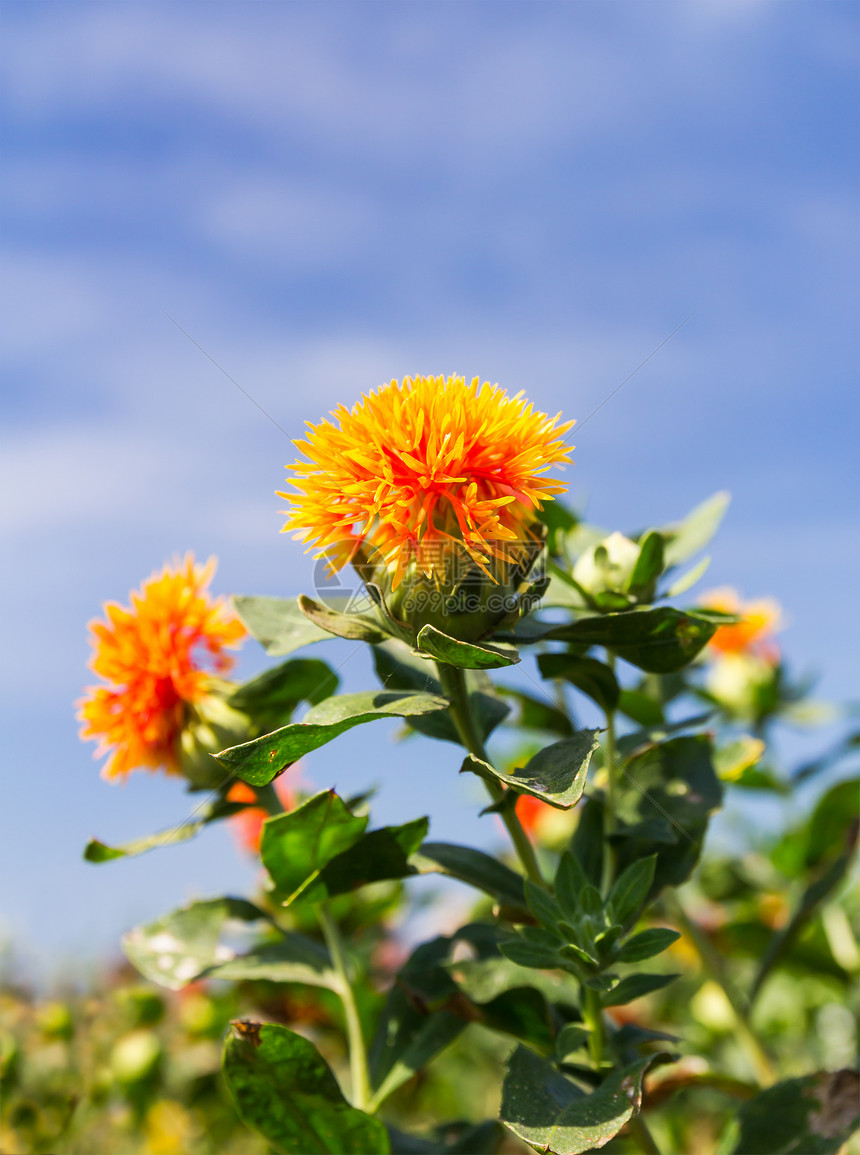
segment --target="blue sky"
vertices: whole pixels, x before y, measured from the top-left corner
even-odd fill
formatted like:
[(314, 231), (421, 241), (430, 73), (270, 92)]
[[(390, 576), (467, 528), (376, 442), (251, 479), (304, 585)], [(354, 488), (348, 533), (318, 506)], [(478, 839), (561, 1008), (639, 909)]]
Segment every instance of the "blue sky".
[[(219, 554), (218, 591), (291, 595), (308, 584), (311, 563), (288, 537), (280, 537), (277, 497), (291, 445), (192, 342), (196, 342), (290, 433), (396, 375), (455, 371), (488, 379), (580, 422), (691, 313), (688, 322), (577, 435), (570, 490), (601, 525), (629, 529), (673, 519), (719, 488), (735, 497), (706, 582), (779, 597), (791, 622), (783, 644), (796, 667), (823, 670), (822, 692), (840, 700), (856, 692), (857, 542), (857, 4), (824, 0), (714, 0), (529, 3), (108, 3), (4, 0), (3, 73), (3, 505), (6, 660), (2, 667), (6, 785), (2, 821), (4, 932), (41, 965), (98, 956), (127, 926), (192, 896), (250, 883), (225, 830), (132, 862), (94, 867), (79, 861), (89, 835), (113, 841), (170, 825), (189, 810), (179, 784), (140, 774), (122, 789), (101, 782), (89, 748), (78, 744), (71, 704), (87, 681), (86, 621), (178, 551)], [(448, 750), (388, 744), (384, 725), (356, 731), (308, 759), (307, 774), (320, 786), (384, 782), (375, 811), (382, 822), (431, 813), (435, 838), (494, 840)], [(367, 682), (367, 661), (334, 644), (347, 690)], [(244, 669), (261, 663), (248, 646)]]

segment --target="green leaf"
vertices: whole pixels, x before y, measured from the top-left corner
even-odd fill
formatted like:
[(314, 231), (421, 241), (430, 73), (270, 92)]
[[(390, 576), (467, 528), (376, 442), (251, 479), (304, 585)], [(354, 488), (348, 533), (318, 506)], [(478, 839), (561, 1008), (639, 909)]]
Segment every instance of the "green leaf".
[(519, 793), (535, 797), (558, 809), (569, 809), (579, 801), (585, 788), (591, 758), (598, 745), (598, 730), (584, 730), (576, 733), (570, 738), (547, 746), (530, 759), (525, 767), (510, 775), (498, 771), (488, 763), (470, 754), (465, 758), (461, 771), (471, 771), (483, 777), (492, 777)]
[(680, 976), (676, 974), (650, 974), (638, 973), (624, 977), (610, 992), (601, 996), (601, 1002), (604, 1007), (623, 1005), (654, 991), (661, 989)]
[(563, 1063), (568, 1061), (587, 1044), (591, 1033), (589, 1028), (580, 1023), (568, 1023), (560, 1030), (555, 1043), (555, 1056), (557, 1062)]
[[(494, 954), (489, 957), (447, 963), (448, 971), (455, 980), (459, 989), (475, 1004), (487, 1004), (493, 1002), (505, 993), (526, 987), (534, 988), (542, 995), (548, 1004), (578, 1008), (579, 994), (579, 983), (564, 973), (552, 974), (536, 973), (533, 968), (526, 968), (499, 954)], [(523, 938), (503, 940), (499, 943), (523, 942)], [(558, 960), (554, 960), (553, 967), (558, 967)]]
[(639, 541), (640, 553), (626, 586), (627, 592), (642, 600), (650, 601), (653, 597), (655, 585), (664, 568), (664, 538), (660, 532), (651, 529)]
[(631, 963), (641, 961), (660, 954), (681, 937), (679, 932), (668, 928), (650, 928), (630, 938), (616, 953), (616, 959), (620, 962)]
[(424, 842), (410, 858), (410, 863), (421, 873), (441, 873), (455, 878), (488, 894), (506, 906), (517, 908), (525, 908), (525, 897), (522, 877), (493, 857), (473, 848), (441, 842)]
[(263, 945), (230, 961), (214, 965), (202, 972), (205, 977), (236, 981), (268, 981), (278, 983), (298, 983), (337, 990), (341, 990), (341, 980), (332, 967), (327, 950), (319, 943), (296, 932), (284, 932), (281, 940)]
[(430, 694), (394, 691), (370, 691), (329, 698), (309, 710), (302, 722), (285, 726), (259, 738), (221, 751), (215, 756), (220, 764), (251, 785), (259, 786), (267, 784), (287, 767), (304, 755), (326, 744), (352, 727), (384, 717), (406, 717), (448, 709), (448, 700)]
[(596, 798), (588, 798), (579, 813), (579, 819), (570, 848), (588, 879), (595, 886), (601, 886), (604, 850), (603, 839), (603, 807)]
[(83, 857), (87, 862), (100, 863), (123, 857), (133, 857), (159, 847), (181, 843), (194, 837), (209, 823), (227, 818), (241, 812), (255, 803), (231, 802), (222, 797), (217, 797), (214, 801), (198, 807), (194, 813), (200, 816), (190, 818), (178, 826), (113, 847), (92, 838), (85, 848)]
[(365, 615), (339, 612), (331, 609), (317, 602), (306, 595), (300, 594), (297, 600), (300, 611), (310, 621), (330, 634), (346, 639), (361, 641), (371, 644), (379, 644), (391, 635), (381, 627), (380, 623)]
[(573, 734), (573, 725), (567, 714), (546, 699), (542, 700), (511, 687), (497, 686), (498, 690), (505, 698), (515, 702), (519, 708), (518, 726), (530, 729), (540, 730), (567, 736)]
[(682, 612), (672, 607), (661, 607), (654, 609), (644, 609), (582, 618), (568, 625), (557, 627), (547, 636), (551, 639), (589, 646), (599, 645), (615, 652), (619, 657), (648, 672), (669, 673), (677, 671), (688, 665), (704, 647), (716, 631), (717, 625), (703, 613)]
[(239, 687), (227, 701), (230, 706), (249, 715), (258, 726), (271, 728), (289, 721), (293, 710), (302, 701), (316, 704), (335, 692), (339, 684), (338, 677), (325, 662), (315, 659), (292, 659), (264, 672)]
[(409, 1039), (408, 1043), (398, 1054), (389, 1068), (385, 1077), (373, 1093), (372, 1104), (375, 1108), (406, 1081), (422, 1070), (460, 1035), (467, 1025), (467, 1019), (442, 1009), (425, 1018), (418, 1029)]
[(666, 539), (665, 556), (665, 567), (674, 566), (694, 555), (706, 546), (720, 526), (730, 501), (730, 496), (725, 490), (717, 493), (696, 507), (679, 523), (664, 527), (663, 534)]
[(537, 662), (542, 676), (546, 678), (563, 678), (596, 702), (606, 712), (612, 711), (618, 704), (620, 690), (615, 676), (610, 668), (604, 663), (592, 658), (578, 656), (572, 653), (546, 653), (538, 656)]
[(733, 1155), (836, 1155), (860, 1125), (860, 1074), (855, 1070), (845, 1069), (833, 1072), (821, 1072), (783, 1081), (769, 1088), (742, 1105), (739, 1111), (740, 1132)]
[(644, 1073), (661, 1056), (645, 1058), (611, 1073), (593, 1093), (587, 1094), (573, 1081), (531, 1050), (519, 1045), (509, 1059), (502, 1090), (500, 1119), (516, 1135), (537, 1150), (555, 1155), (577, 1155), (602, 1146), (615, 1136), (640, 1108)]
[(318, 902), (359, 888), (374, 882), (402, 878), (418, 872), (410, 863), (408, 857), (417, 850), (426, 834), (430, 820), (421, 818), (399, 826), (384, 827), (363, 835), (358, 841), (331, 860), (313, 875), (294, 893), (287, 899), (287, 905), (297, 901)]
[(527, 879), (524, 884), (527, 907), (541, 925), (549, 929), (554, 929), (563, 919), (563, 913), (558, 903), (544, 888)]
[(665, 590), (661, 596), (669, 598), (677, 597), (686, 592), (695, 585), (709, 568), (711, 560), (710, 556), (704, 556), (697, 564), (673, 581)]
[(664, 722), (664, 714), (661, 704), (642, 691), (627, 689), (622, 689), (619, 694), (618, 707), (625, 715), (642, 726), (647, 727), (658, 726)]
[(121, 944), (126, 957), (147, 978), (174, 991), (182, 988), (212, 966), (232, 960), (233, 952), (218, 943), (219, 933), (229, 919), (251, 921), (268, 918), (263, 911), (245, 900), (226, 897), (192, 903), (174, 911), (151, 923), (136, 927), (123, 936)]
[(236, 612), (252, 636), (263, 645), (267, 653), (274, 656), (286, 655), (313, 643), (331, 639), (332, 635), (309, 620), (301, 611), (296, 600), (261, 596), (238, 596), (233, 599)]
[(654, 880), (657, 858), (656, 854), (646, 858), (635, 861), (624, 870), (613, 884), (608, 897), (608, 906), (614, 921), (624, 926), (629, 924), (637, 917), (649, 894)]
[(580, 895), (590, 883), (578, 860), (569, 848), (561, 857), (554, 880), (554, 888), (557, 899), (566, 915), (573, 920), (577, 918), (581, 910)]
[(652, 894), (667, 885), (678, 886), (688, 878), (699, 858), (710, 815), (721, 803), (722, 788), (713, 768), (711, 740), (708, 735), (681, 736), (660, 744), (646, 746), (627, 761), (623, 778), (619, 782), (617, 815), (619, 821), (612, 840), (616, 847), (619, 871), (645, 856), (657, 853), (657, 862)]
[(279, 891), (286, 896), (292, 896), (337, 856), (354, 845), (364, 835), (369, 817), (354, 815), (333, 790), (319, 792), (291, 811), (267, 819), (263, 824), (260, 857)]
[(460, 641), (450, 637), (428, 623), (419, 631), (416, 641), (417, 650), (451, 666), (463, 669), (491, 669), (517, 664), (521, 659), (514, 648), (508, 647), (503, 648)]
[(225, 1043), (223, 1063), (225, 1077), (243, 1121), (257, 1130), (284, 1155), (366, 1155), (370, 1152), (386, 1155), (391, 1151), (387, 1130), (382, 1122), (349, 1105), (344, 1098), (328, 1065), (310, 1041), (280, 1025), (236, 1021)]
[(519, 966), (528, 968), (547, 969), (560, 966), (561, 962), (557, 951), (552, 951), (545, 947), (530, 943), (521, 937), (500, 943), (500, 950), (505, 957)]

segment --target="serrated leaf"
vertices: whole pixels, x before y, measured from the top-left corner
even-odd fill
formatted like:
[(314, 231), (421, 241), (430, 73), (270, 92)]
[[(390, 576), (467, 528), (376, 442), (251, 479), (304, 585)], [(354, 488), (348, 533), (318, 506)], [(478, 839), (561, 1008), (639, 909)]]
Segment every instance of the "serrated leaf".
[(614, 674), (607, 664), (590, 657), (582, 657), (572, 653), (547, 653), (539, 655), (537, 661), (542, 677), (551, 679), (560, 678), (566, 680), (593, 700), (606, 712), (612, 711), (618, 704), (620, 690)]
[(215, 756), (220, 764), (251, 785), (261, 786), (267, 784), (287, 767), (304, 755), (326, 744), (355, 726), (386, 717), (407, 717), (448, 709), (448, 700), (434, 695), (404, 691), (371, 691), (328, 698), (307, 712), (302, 722), (285, 726), (259, 738), (221, 751)]
[(633, 863), (624, 870), (615, 881), (609, 893), (607, 904), (613, 921), (625, 926), (637, 917), (649, 894), (654, 880), (657, 858), (655, 854)]
[(612, 990), (601, 996), (601, 1001), (604, 1007), (623, 1005), (652, 992), (661, 989), (680, 976), (676, 974), (644, 974), (640, 973), (627, 976), (621, 980)]
[(525, 898), (522, 877), (491, 856), (472, 848), (443, 842), (424, 842), (410, 858), (410, 863), (421, 873), (443, 873), (485, 892), (509, 907), (525, 907)]
[(740, 1132), (733, 1155), (836, 1155), (860, 1125), (860, 1072), (844, 1069), (833, 1072), (821, 1072), (783, 1081), (763, 1091), (742, 1105), (739, 1111)]
[(640, 961), (657, 955), (661, 953), (680, 937), (680, 933), (668, 928), (650, 928), (630, 938), (616, 953), (616, 957), (619, 962), (631, 963)]
[(343, 1096), (331, 1069), (310, 1041), (280, 1025), (236, 1021), (225, 1043), (223, 1063), (224, 1074), (240, 1115), (247, 1124), (257, 1130), (284, 1155), (366, 1155), (371, 1152), (387, 1155), (391, 1150), (387, 1130), (382, 1122), (349, 1105)]
[(545, 747), (530, 759), (525, 767), (509, 774), (498, 771), (494, 766), (472, 754), (468, 754), (461, 769), (498, 780), (518, 793), (533, 796), (558, 809), (569, 809), (579, 801), (585, 788), (591, 758), (598, 745), (598, 730), (577, 731), (572, 737)]
[(417, 650), (437, 660), (461, 669), (493, 669), (517, 664), (520, 660), (518, 653), (513, 647), (500, 647), (463, 642), (449, 636), (428, 623), (419, 631), (416, 641)]
[(121, 941), (123, 951), (131, 963), (147, 978), (172, 990), (179, 990), (214, 965), (232, 960), (235, 952), (219, 944), (219, 934), (227, 921), (234, 918), (243, 921), (268, 920), (264, 912), (245, 900), (227, 897), (192, 903), (173, 911), (151, 923), (139, 926), (125, 934)]
[(367, 615), (339, 612), (322, 605), (306, 595), (300, 594), (297, 600), (300, 611), (312, 623), (330, 634), (346, 639), (361, 641), (371, 644), (379, 644), (391, 635), (380, 624)]
[(682, 669), (694, 659), (715, 633), (718, 624), (705, 612), (683, 612), (672, 607), (661, 607), (583, 617), (568, 625), (554, 628), (547, 636), (551, 639), (589, 646), (596, 645), (603, 646), (637, 667), (651, 673), (671, 673)]
[(562, 1155), (578, 1155), (603, 1146), (620, 1131), (641, 1106), (643, 1078), (646, 1072), (661, 1056), (644, 1058), (610, 1074), (594, 1092), (588, 1094), (548, 1062), (525, 1047), (518, 1046), (509, 1059), (503, 1085), (500, 1119), (512, 1132), (538, 1151)]

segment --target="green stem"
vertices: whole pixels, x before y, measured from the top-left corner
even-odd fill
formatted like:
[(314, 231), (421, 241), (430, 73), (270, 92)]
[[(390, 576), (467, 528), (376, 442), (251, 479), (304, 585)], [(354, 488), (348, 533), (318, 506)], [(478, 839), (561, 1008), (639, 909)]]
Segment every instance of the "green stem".
[(666, 895), (666, 900), (669, 911), (690, 939), (698, 954), (705, 972), (722, 990), (733, 1015), (738, 1036), (745, 1049), (760, 1086), (768, 1087), (777, 1081), (777, 1074), (770, 1058), (751, 1026), (748, 1010), (723, 973), (722, 961), (717, 951), (699, 924), (688, 915), (677, 896)]
[(326, 903), (321, 903), (318, 909), (319, 921), (339, 983), (338, 991), (344, 1010), (349, 1048), (353, 1106), (364, 1110), (370, 1100), (370, 1085), (366, 1047), (359, 1014), (352, 985), (350, 981), (344, 947), (338, 926), (332, 917)]
[[(610, 838), (616, 827), (617, 787), (617, 753), (614, 709), (605, 710), (606, 726), (606, 735), (603, 745), (606, 776), (606, 794), (603, 812), (603, 830), (604, 840), (603, 853), (602, 892), (605, 897), (608, 893), (615, 878), (617, 863), (617, 854)], [(615, 656), (611, 651), (607, 651), (607, 659), (609, 667), (614, 673), (615, 663)]]
[(602, 1066), (604, 1056), (605, 1036), (601, 1002), (597, 991), (583, 985), (581, 989), (582, 996), (581, 1003), (581, 1011), (584, 1023), (589, 1029), (588, 1043), (589, 1051), (593, 1066), (599, 1072)]
[[(318, 908), (318, 919), (338, 980), (338, 992), (344, 1011), (349, 1049), (353, 1104), (360, 1109), (364, 1109), (370, 1100), (370, 1086), (366, 1048), (359, 1014), (351, 982), (343, 943), (339, 929), (326, 904), (322, 903)], [(283, 807), (272, 784), (253, 788), (260, 804), (271, 815), (282, 813)]]
[[(474, 720), (463, 671), (446, 663), (436, 662), (443, 693), (450, 701), (450, 709), (455, 728), (465, 748), (478, 759), (489, 763), (489, 759)], [(533, 882), (542, 887), (546, 887), (532, 844), (512, 806), (503, 806), (500, 813), (513, 843), (526, 876)], [(494, 803), (503, 802), (510, 793), (496, 781), (484, 778), (484, 784)]]

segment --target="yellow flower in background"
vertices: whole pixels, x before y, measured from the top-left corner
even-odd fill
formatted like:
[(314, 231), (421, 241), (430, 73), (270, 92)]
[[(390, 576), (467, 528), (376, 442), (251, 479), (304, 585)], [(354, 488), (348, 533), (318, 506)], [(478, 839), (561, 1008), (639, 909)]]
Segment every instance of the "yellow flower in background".
[(407, 568), (415, 564), (424, 575), (431, 576), (451, 542), (486, 573), (490, 558), (508, 561), (508, 552), (531, 533), (538, 509), (566, 487), (558, 480), (543, 476), (552, 465), (568, 461), (570, 450), (562, 436), (573, 426), (536, 411), (518, 394), (510, 398), (499, 386), (459, 377), (404, 377), (364, 396), (351, 410), (342, 405), (331, 414), (335, 420), (309, 426), (307, 437), (295, 443), (308, 459), (292, 463), (294, 493), (278, 493), (292, 505), (283, 531), (297, 530), (296, 536), (327, 557), (334, 571), (353, 559), (360, 549), (379, 551), (384, 565), (394, 568), (392, 588), (397, 588)]
[(110, 754), (101, 774), (107, 778), (123, 777), (136, 768), (165, 769), (169, 774), (182, 772), (181, 741), (190, 710), (205, 702), (234, 661), (224, 648), (237, 646), (247, 631), (223, 598), (213, 599), (207, 591), (217, 565), (215, 558), (198, 565), (190, 552), (182, 561), (166, 566), (131, 594), (131, 607), (109, 602), (104, 605), (105, 619), (89, 623), (94, 653), (89, 667), (108, 684), (89, 687), (79, 703), (80, 737), (98, 741), (95, 757)]
[(779, 649), (772, 636), (781, 628), (781, 606), (773, 599), (761, 599), (744, 603), (736, 590), (730, 587), (721, 587), (702, 596), (701, 603), (703, 607), (737, 615), (741, 619), (738, 623), (720, 626), (711, 639), (709, 645), (710, 649), (721, 655), (747, 655), (757, 658), (770, 665), (777, 665), (780, 657)]

